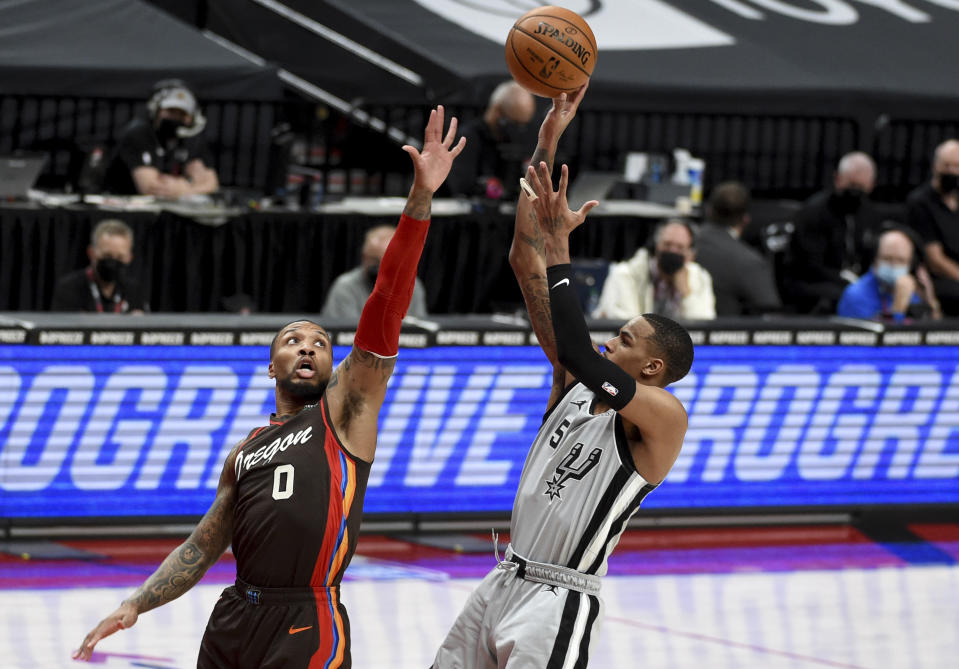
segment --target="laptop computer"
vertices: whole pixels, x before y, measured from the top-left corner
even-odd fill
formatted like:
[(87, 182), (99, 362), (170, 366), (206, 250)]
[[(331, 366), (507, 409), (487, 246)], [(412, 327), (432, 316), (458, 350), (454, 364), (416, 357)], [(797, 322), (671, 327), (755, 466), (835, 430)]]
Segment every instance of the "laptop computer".
[(46, 164), (47, 158), (46, 154), (23, 154), (21, 155), (6, 155), (0, 156), (0, 198), (5, 199), (13, 198), (18, 199), (27, 197), (28, 190), (32, 187)]

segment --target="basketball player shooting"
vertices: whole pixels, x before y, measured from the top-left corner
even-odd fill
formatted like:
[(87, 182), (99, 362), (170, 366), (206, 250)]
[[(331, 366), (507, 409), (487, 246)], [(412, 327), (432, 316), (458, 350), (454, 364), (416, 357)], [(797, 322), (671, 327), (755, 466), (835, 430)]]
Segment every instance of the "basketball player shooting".
[(281, 328), (270, 347), (269, 377), (275, 379), (276, 412), (266, 427), (258, 428), (231, 450), (224, 464), (213, 504), (186, 541), (170, 554), (148, 580), (88, 634), (73, 659), (90, 660), (98, 641), (135, 623), (139, 615), (175, 599), (194, 586), (231, 543), (237, 564), (237, 583), (224, 591), (211, 614), (199, 651), (198, 667), (289, 668), (314, 666), (351, 667), (349, 624), (338, 586), (356, 548), (365, 490), (376, 444), (378, 416), (396, 360), (401, 323), (411, 299), (417, 267), (429, 226), (432, 197), (449, 173), (452, 162), (465, 146), (465, 138), (454, 145), (458, 120), (452, 119), (444, 138), (444, 109), (441, 105), (430, 113), (422, 151), (405, 145), (414, 165), (414, 182), (395, 233), (382, 260), (375, 287), (362, 312), (351, 353), (333, 370), (332, 343), (325, 329), (309, 321), (295, 321)]
[(688, 425), (683, 405), (664, 388), (688, 374), (694, 353), (689, 333), (672, 320), (651, 314), (632, 319), (606, 345), (602, 355), (594, 349), (571, 279), (567, 234), (583, 222), (594, 201), (575, 212), (567, 208), (566, 191), (568, 172), (564, 165), (558, 192), (553, 192), (550, 173), (559, 138), (575, 115), (586, 86), (570, 97), (556, 97), (542, 125), (533, 162), (526, 176), (531, 196), (520, 194), (510, 259), (524, 295), (534, 332), (553, 367), (553, 380), (547, 413), (527, 456), (512, 512), (510, 542), (504, 558), (473, 592), (435, 657), (435, 669), (586, 667), (602, 615), (601, 584), (609, 556), (644, 497), (662, 481), (677, 458)]

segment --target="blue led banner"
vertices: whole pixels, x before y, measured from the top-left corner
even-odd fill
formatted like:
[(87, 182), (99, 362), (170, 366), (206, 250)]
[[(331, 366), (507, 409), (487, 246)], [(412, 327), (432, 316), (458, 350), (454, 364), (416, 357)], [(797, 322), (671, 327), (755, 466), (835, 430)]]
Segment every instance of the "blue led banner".
[[(936, 504), (959, 502), (959, 347), (699, 346), (693, 372), (673, 389), (691, 414), (684, 448), (669, 477), (643, 504), (650, 509)], [(273, 410), (272, 380), (267, 379), (265, 346), (16, 346), (0, 346), (0, 518), (170, 516), (202, 514), (211, 502), (224, 456)], [(465, 346), (402, 350), (380, 417), (380, 437), (366, 501), (367, 513), (506, 511), (511, 507), (526, 451), (538, 428), (548, 395), (551, 371), (536, 347)], [(335, 347), (337, 361), (349, 349)]]

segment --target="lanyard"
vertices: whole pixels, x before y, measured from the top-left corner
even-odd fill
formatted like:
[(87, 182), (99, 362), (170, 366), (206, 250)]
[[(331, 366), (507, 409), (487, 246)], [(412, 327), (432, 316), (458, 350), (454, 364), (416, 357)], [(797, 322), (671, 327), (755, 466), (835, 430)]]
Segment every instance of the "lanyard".
[[(99, 313), (104, 313), (103, 303), (100, 290), (94, 278), (92, 267), (87, 267), (86, 272), (88, 282), (94, 301), (96, 311)], [(119, 291), (115, 288), (112, 300), (114, 313), (123, 313), (123, 301), (119, 294)]]

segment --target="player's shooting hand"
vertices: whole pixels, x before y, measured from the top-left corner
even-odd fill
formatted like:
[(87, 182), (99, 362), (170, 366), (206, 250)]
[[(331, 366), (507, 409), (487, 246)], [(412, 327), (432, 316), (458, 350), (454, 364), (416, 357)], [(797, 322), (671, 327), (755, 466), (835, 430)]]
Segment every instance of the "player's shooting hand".
[(444, 120), (444, 107), (440, 105), (431, 112), (425, 131), (423, 147), (421, 151), (410, 145), (401, 147), (412, 157), (415, 172), (414, 181), (414, 188), (420, 187), (434, 193), (442, 185), (449, 173), (453, 160), (462, 152), (467, 139), (463, 137), (453, 146), (458, 124), (456, 117), (451, 118), (449, 128), (445, 136), (443, 136)]
[(565, 238), (574, 229), (583, 223), (589, 211), (600, 203), (595, 200), (588, 201), (577, 211), (570, 210), (567, 199), (568, 173), (568, 166), (563, 163), (558, 190), (554, 192), (548, 167), (545, 162), (541, 162), (536, 170), (532, 164), (527, 171), (527, 179), (536, 196), (533, 205), (538, 225), (546, 236), (557, 238)]
[(584, 97), (589, 84), (588, 78), (586, 83), (570, 95), (563, 93), (558, 97), (553, 99), (551, 108), (547, 113), (541, 126), (538, 139), (547, 143), (558, 142), (559, 138), (574, 118), (580, 103)]
[(101, 621), (84, 639), (79, 649), (75, 650), (72, 656), (74, 660), (90, 661), (95, 645), (102, 639), (120, 630), (132, 627), (138, 619), (138, 615), (134, 606), (125, 602), (112, 613)]

